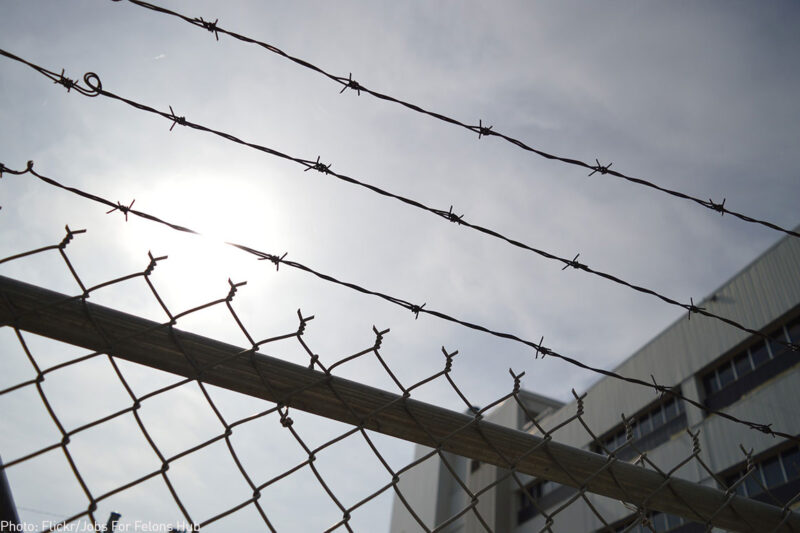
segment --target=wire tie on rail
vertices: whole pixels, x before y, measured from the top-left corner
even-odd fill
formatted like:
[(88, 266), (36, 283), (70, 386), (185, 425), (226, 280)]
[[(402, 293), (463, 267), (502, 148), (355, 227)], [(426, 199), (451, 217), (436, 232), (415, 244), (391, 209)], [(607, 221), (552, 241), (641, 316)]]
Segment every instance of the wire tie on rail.
[[(484, 127), (482, 124), (482, 120), (480, 118), (479, 121), (479, 126), (477, 127), (477, 131), (479, 135), (479, 139), (484, 136), (488, 136), (492, 134), (491, 130), (493, 126)], [(475, 129), (474, 125), (472, 129)]]
[(66, 88), (68, 93), (74, 86), (75, 88), (76, 82), (65, 76), (65, 71), (63, 68), (61, 72), (58, 79), (54, 80), (54, 84), (60, 84)]
[[(347, 89), (354, 89), (360, 97), (360, 91), (364, 88), (356, 81), (352, 79), (352, 73), (350, 73), (346, 81), (347, 81), (346, 85), (342, 89), (339, 94), (341, 94)], [(340, 78), (340, 81), (345, 81), (344, 78)]]
[(135, 202), (135, 199), (133, 199), (130, 204), (126, 206), (122, 204), (118, 201), (116, 206), (110, 210), (105, 213), (108, 214), (118, 210), (124, 214), (125, 220), (127, 223), (128, 219), (128, 214)]
[(168, 118), (172, 119), (173, 123), (168, 131), (172, 131), (175, 125), (178, 124), (184, 126), (186, 122), (185, 116), (180, 116), (180, 117), (175, 114), (173, 109), (171, 105), (169, 106), (170, 114)]
[(306, 163), (307, 168), (303, 171), (305, 172), (309, 170), (316, 170), (323, 173), (328, 174), (332, 164), (325, 165), (325, 164), (320, 162), (320, 156), (318, 156), (316, 160), (313, 164)]
[(425, 307), (426, 303), (424, 303), (420, 306), (413, 303), (410, 307), (411, 312), (415, 315), (415, 320), (418, 319), (419, 314), (422, 310)]
[(598, 172), (601, 174), (607, 174), (610, 168), (613, 164), (613, 162), (606, 165), (605, 166), (600, 164), (598, 159), (596, 159), (596, 166), (592, 167), (593, 171), (587, 176), (591, 176)]
[(214, 33), (216, 40), (219, 41), (217, 24), (219, 20), (218, 18), (214, 22), (206, 21), (201, 17), (199, 18), (193, 19), (202, 27), (210, 32)]

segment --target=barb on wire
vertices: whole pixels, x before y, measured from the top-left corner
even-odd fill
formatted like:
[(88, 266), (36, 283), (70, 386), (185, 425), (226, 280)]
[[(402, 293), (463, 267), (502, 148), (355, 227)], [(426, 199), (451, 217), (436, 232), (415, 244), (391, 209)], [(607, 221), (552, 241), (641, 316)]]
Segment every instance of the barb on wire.
[(134, 198), (129, 205), (125, 205), (117, 201), (117, 206), (113, 207), (113, 208), (106, 212), (106, 215), (118, 210), (124, 215), (126, 223), (128, 220), (128, 214), (132, 207), (135, 202)]
[(608, 174), (609, 170), (613, 163), (609, 163), (608, 165), (601, 165), (598, 159), (596, 159), (596, 166), (590, 167), (593, 171), (587, 176), (591, 176), (598, 172), (602, 175)]
[(347, 78), (342, 78), (341, 81), (346, 82), (340, 92), (341, 95), (346, 89), (351, 89), (356, 91), (359, 97), (363, 88), (358, 82), (352, 79), (352, 73), (350, 73)]
[[(104, 90), (98, 76), (91, 72), (83, 77), (90, 89), (91, 96), (102, 95), (122, 102), (137, 109), (161, 116), (173, 122), (171, 128), (178, 124), (216, 135), (229, 141), (303, 165), (306, 171), (313, 169), (348, 183), (359, 186), (377, 194), (397, 200), (407, 205), (441, 216), (444, 212), (426, 205), (419, 201), (393, 193), (344, 174), (331, 170), (331, 164), (320, 163), (320, 156), (314, 161), (288, 155), (272, 148), (245, 141), (227, 133), (185, 120), (185, 117), (176, 117), (171, 107), (169, 114), (151, 107)], [(629, 282), (611, 274), (590, 268), (584, 265), (537, 248), (501, 234), (491, 229), (464, 220), (463, 215), (457, 219), (459, 226), (463, 226), (500, 240), (548, 259), (561, 262), (565, 264), (644, 294), (653, 296), (668, 304), (718, 320), (743, 331), (767, 339), (765, 334), (731, 319), (690, 304), (683, 303), (649, 288)], [(0, 49), (0, 54), (25, 64), (47, 76), (49, 71)], [(452, 221), (452, 210), (444, 217)]]
[(217, 26), (219, 20), (218, 18), (213, 22), (206, 21), (201, 17), (195, 19), (197, 24), (215, 35), (216, 41), (219, 41), (219, 34)]
[[(491, 135), (500, 138), (517, 147), (546, 159), (584, 168), (592, 171), (591, 175), (598, 171), (601, 175), (609, 175), (628, 182), (656, 190), (667, 195), (689, 201), (695, 204), (724, 214), (727, 213), (746, 222), (761, 225), (780, 232), (800, 238), (800, 233), (767, 221), (757, 219), (741, 213), (725, 208), (724, 204), (716, 204), (688, 194), (661, 186), (651, 181), (627, 175), (610, 169), (611, 165), (603, 166), (596, 159), (596, 166), (578, 159), (552, 154), (531, 146), (518, 138), (483, 127), (481, 122), (478, 127), (469, 125), (457, 119), (424, 108), (416, 104), (359, 85), (358, 89), (384, 101), (394, 103), (413, 111), (452, 125), (461, 127), (479, 133), (479, 137)], [(221, 33), (242, 42), (256, 45), (267, 51), (278, 55), (298, 65), (318, 73), (348, 89), (353, 79), (334, 75), (306, 60), (293, 56), (271, 44), (219, 27), (214, 25), (215, 34)], [(127, 0), (133, 4), (163, 14), (169, 15), (183, 20), (193, 25), (207, 28), (195, 19), (174, 11), (139, 0)]]

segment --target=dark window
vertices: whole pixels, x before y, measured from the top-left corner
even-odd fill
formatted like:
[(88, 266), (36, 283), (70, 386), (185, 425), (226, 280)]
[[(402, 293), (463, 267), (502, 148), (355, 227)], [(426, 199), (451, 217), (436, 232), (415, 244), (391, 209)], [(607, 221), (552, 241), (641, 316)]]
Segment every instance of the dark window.
[(791, 342), (796, 343), (800, 343), (800, 319), (796, 319), (796, 320), (788, 325), (787, 329)]
[(797, 479), (800, 478), (800, 448), (795, 447), (782, 453), (781, 457), (785, 472), (789, 480)]
[[(794, 470), (789, 466), (800, 459), (800, 448), (794, 446), (780, 452), (775, 448), (770, 452), (763, 454), (761, 459), (753, 462), (753, 469), (745, 478), (743, 483), (734, 490), (738, 495), (761, 500), (772, 504), (776, 499), (782, 503), (786, 503), (794, 498), (800, 488), (800, 471)], [(729, 487), (746, 474), (746, 463), (742, 463), (731, 473), (724, 478)], [(769, 489), (769, 494), (764, 494), (764, 488)]]
[(750, 360), (749, 354), (745, 351), (734, 359), (734, 364), (736, 371), (737, 377), (741, 378), (746, 374), (752, 370), (752, 366)]
[(618, 450), (617, 457), (626, 460), (634, 456), (637, 450), (643, 452), (654, 448), (666, 441), (674, 434), (686, 427), (686, 417), (681, 403), (673, 398), (667, 400), (653, 406), (648, 410), (630, 419), (631, 446), (624, 446), (627, 442), (627, 436), (624, 428), (618, 428), (602, 437), (594, 447), (595, 452), (602, 453)]
[(704, 377), (703, 382), (704, 386), (707, 396), (716, 393), (720, 388), (717, 381), (716, 371), (713, 371)]
[(717, 372), (719, 377), (720, 388), (725, 388), (728, 384), (732, 383), (735, 379), (732, 365), (728, 362), (719, 368)]
[(778, 486), (782, 484), (786, 481), (784, 477), (778, 457), (775, 457), (764, 462), (761, 466), (766, 487), (770, 488)]
[(769, 360), (769, 355), (767, 349), (766, 344), (763, 340), (758, 343), (750, 348), (751, 357), (755, 368), (757, 368)]
[(746, 490), (749, 497), (755, 496), (759, 494), (763, 491), (762, 486), (762, 482), (760, 474), (760, 470), (756, 468), (746, 477), (745, 484)]
[[(678, 402), (673, 398), (668, 401), (665, 405), (664, 408), (666, 420), (669, 421), (673, 418), (678, 415)], [(715, 379), (713, 375), (711, 376)]]
[(718, 410), (734, 403), (745, 394), (770, 379), (789, 369), (800, 361), (786, 346), (787, 339), (794, 335), (800, 337), (800, 319), (797, 319), (785, 327), (782, 325), (771, 332), (767, 341), (761, 339), (755, 340), (749, 348), (722, 359), (718, 365), (699, 376), (705, 392), (705, 406), (710, 410)]
[(474, 472), (480, 468), (480, 461), (475, 459), (474, 458), (471, 462), (470, 467), (470, 473)]
[(779, 330), (771, 335), (768, 342), (773, 358), (783, 354), (783, 353), (789, 349), (786, 345), (787, 341), (784, 332), (782, 326)]

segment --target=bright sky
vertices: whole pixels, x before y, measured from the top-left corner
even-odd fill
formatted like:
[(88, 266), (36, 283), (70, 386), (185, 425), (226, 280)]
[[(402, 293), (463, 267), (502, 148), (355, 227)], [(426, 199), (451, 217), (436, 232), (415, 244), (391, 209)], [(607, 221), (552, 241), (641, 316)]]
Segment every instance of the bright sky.
[[(594, 366), (613, 368), (682, 314), (677, 308), (500, 242), (395, 201), (280, 159), (180, 126), (108, 99), (83, 97), (6, 58), (0, 58), (0, 163), (17, 170), (33, 159), (37, 170), (63, 183), (184, 225), (207, 234), (203, 240), (116, 213), (26, 176), (4, 175), (0, 185), (0, 257), (61, 241), (64, 225), (89, 230), (67, 248), (87, 286), (145, 269), (148, 251), (169, 256), (152, 277), (174, 313), (228, 294), (227, 278), (248, 282), (233, 302), (255, 336), (286, 333), (296, 328), (296, 309), (315, 316), (305, 339), (328, 364), (373, 344), (372, 326), (390, 329), (381, 354), (407, 386), (443, 368), (442, 346), (459, 351), (452, 375), (472, 403), (483, 406), (511, 390), (508, 368), (525, 372), (524, 388), (565, 401), (598, 378), (553, 359), (535, 360), (531, 350), (383, 302), (224, 247), (218, 241), (231, 240), (298, 261), (327, 274), (455, 316), (544, 344)], [(550, 153), (593, 162), (657, 183), (790, 228), (797, 226), (800, 194), (800, 77), (797, 3), (449, 2), (230, 2), (175, 0), (156, 3), (272, 44), (342, 77), (471, 124), (482, 123)], [(75, 79), (94, 71), (109, 91), (294, 156), (331, 164), (336, 171), (444, 210), (559, 256), (571, 258), (678, 299), (700, 301), (782, 236), (777, 233), (608, 176), (540, 158), (493, 137), (487, 138), (353, 91), (271, 53), (121, 1), (5, 1), (0, 9), (0, 48)], [(23, 520), (35, 523), (85, 510), (86, 501), (59, 451), (7, 470)], [(130, 420), (74, 442), (93, 489), (100, 494), (160, 466)], [(250, 496), (223, 445), (205, 450), (170, 471), (198, 522)], [(107, 362), (98, 360), (48, 378), (48, 391), (70, 428), (126, 406)], [(342, 517), (306, 467), (272, 487), (265, 504), (279, 531), (323, 530)], [(149, 422), (173, 454), (221, 431), (194, 386), (153, 402)], [(33, 390), (0, 396), (0, 451), (5, 462), (60, 440)], [(363, 442), (350, 439), (319, 458), (337, 495), (349, 506), (391, 480)], [(275, 416), (236, 438), (256, 477), (265, 480), (305, 459)], [(113, 508), (127, 520), (176, 521), (180, 516), (163, 483), (157, 480), (103, 502), (97, 516), (103, 520)], [(0, 273), (74, 295), (78, 289), (55, 255), (0, 266)], [(91, 300), (160, 321), (165, 319), (143, 283), (100, 290)], [(17, 340), (4, 329), (0, 389), (33, 376)], [(243, 346), (244, 339), (224, 313), (208, 312), (177, 325)], [(392, 497), (388, 492), (353, 514), (354, 530), (387, 529)], [(345, 431), (345, 427), (295, 413), (298, 429), (317, 445)], [(396, 390), (375, 362), (342, 366), (340, 376)], [(208, 531), (252, 531), (260, 521), (251, 507), (209, 527)], [(85, 353), (31, 337), (31, 350), (49, 364)], [(457, 397), (440, 382), (416, 391), (413, 397), (462, 411)], [(411, 445), (384, 438), (380, 449), (395, 469), (411, 461)], [(125, 372), (144, 392), (171, 380), (125, 364)], [(232, 413), (251, 412), (265, 405), (215, 391)], [(296, 346), (270, 354), (306, 364)]]

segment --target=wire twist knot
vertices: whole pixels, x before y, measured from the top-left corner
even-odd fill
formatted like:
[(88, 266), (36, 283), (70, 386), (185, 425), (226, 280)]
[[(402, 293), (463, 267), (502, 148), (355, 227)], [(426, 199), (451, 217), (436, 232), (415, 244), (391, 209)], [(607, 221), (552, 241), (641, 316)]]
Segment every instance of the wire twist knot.
[(196, 24), (197, 23), (205, 29), (214, 34), (217, 41), (219, 41), (217, 24), (220, 19), (216, 19), (214, 22), (206, 21), (202, 17), (195, 19)]
[(460, 215), (456, 215), (453, 211), (453, 206), (451, 205), (447, 213), (442, 213), (444, 217), (451, 222), (461, 225), (463, 221), (464, 214)]
[(720, 213), (722, 217), (726, 212), (725, 205), (726, 197), (725, 199), (724, 197), (722, 202), (718, 204), (716, 203), (711, 199), (710, 200), (709, 198), (708, 207)]
[(453, 358), (459, 353), (457, 350), (449, 354), (443, 345), (442, 348), (442, 352), (446, 359), (445, 367), (444, 369), (445, 375), (451, 371), (452, 367)]
[(598, 159), (596, 159), (596, 166), (590, 167), (593, 171), (587, 176), (591, 176), (598, 172), (603, 175), (607, 174), (610, 168), (613, 164), (613, 162), (606, 165), (601, 165)]
[(315, 162), (306, 161), (305, 163), (307, 167), (304, 171), (305, 172), (312, 169), (323, 173), (328, 174), (332, 165), (331, 163), (326, 165), (320, 161), (320, 156), (318, 156)]
[(427, 303), (423, 303), (420, 307), (420, 305), (413, 304), (409, 306), (411, 311), (415, 316), (415, 320), (418, 319), (419, 314), (423, 309)]
[(582, 416), (584, 413), (584, 400), (588, 393), (584, 393), (580, 395), (577, 394), (574, 388), (571, 391), (573, 396), (576, 400), (576, 405), (577, 409), (576, 413), (578, 417)]
[(167, 117), (173, 120), (173, 122), (169, 130), (172, 131), (175, 125), (179, 125), (186, 126), (186, 121), (185, 116), (177, 116), (174, 111), (171, 105), (169, 107), (170, 111), (170, 115)]
[(63, 86), (67, 89), (69, 93), (72, 88), (76, 87), (76, 82), (73, 80), (65, 76), (65, 71), (63, 68), (58, 78), (54, 82), (55, 84), (59, 84)]
[(374, 350), (378, 350), (381, 347), (384, 335), (390, 331), (390, 329), (379, 331), (373, 324), (373, 331), (376, 336), (375, 343), (373, 347)]
[(124, 214), (125, 220), (127, 223), (128, 219), (128, 214), (135, 202), (135, 199), (133, 199), (130, 204), (126, 206), (122, 204), (118, 201), (116, 206), (110, 210), (105, 213), (108, 214), (118, 210)]
[(149, 276), (153, 271), (158, 261), (167, 259), (169, 257), (167, 256), (154, 257), (150, 251), (148, 251), (148, 256), (150, 261), (147, 267), (144, 272), (144, 276)]
[(492, 130), (491, 132), (493, 126), (484, 127), (482, 123), (482, 120), (479, 120), (479, 126), (475, 127), (473, 125), (473, 130), (478, 132), (479, 136), (479, 140), (481, 137), (488, 136), (493, 134)]
[(268, 260), (273, 263), (276, 267), (276, 271), (278, 271), (280, 263), (284, 260), (288, 253), (288, 252), (283, 254), (283, 255), (279, 257), (276, 255), (271, 254), (267, 254), (264, 256), (259, 258), (259, 260)]
[(65, 226), (66, 232), (66, 236), (62, 240), (58, 246), (59, 250), (64, 250), (74, 237), (74, 236), (78, 234), (85, 233), (86, 231), (85, 229), (77, 230), (71, 230), (68, 225)]
[(543, 335), (538, 344), (533, 346), (536, 352), (535, 359), (539, 359), (540, 354), (543, 359), (546, 355), (550, 355), (553, 351), (543, 345)]
[(565, 266), (561, 270), (565, 270), (570, 267), (577, 269), (586, 270), (587, 265), (581, 263), (577, 261), (580, 254), (579, 252), (573, 259), (568, 261), (564, 260)]
[(706, 310), (705, 309), (705, 308), (697, 306), (693, 303), (693, 298), (690, 298), (690, 304), (688, 305), (684, 305), (684, 306), (688, 311), (688, 318), (690, 321), (692, 313), (698, 313)]
[(352, 73), (350, 73), (347, 79), (341, 78), (340, 77), (340, 81), (344, 82), (345, 81), (347, 82), (342, 89), (339, 94), (341, 94), (348, 88), (356, 91), (360, 97), (360, 92), (363, 88), (357, 81), (352, 79)]
[(229, 277), (228, 282), (230, 287), (229, 292), (225, 299), (226, 303), (230, 303), (237, 292), (239, 287), (246, 285), (247, 283), (246, 281), (238, 283), (234, 283)]
[(314, 315), (307, 317), (303, 316), (300, 309), (298, 308), (297, 313), (299, 320), (299, 324), (297, 334), (298, 336), (302, 336), (305, 330), (306, 326), (308, 322), (314, 319)]
[(514, 384), (512, 394), (516, 395), (520, 391), (521, 385), (521, 379), (525, 374), (525, 370), (519, 374), (515, 374), (511, 368), (509, 368), (509, 372), (514, 380)]

